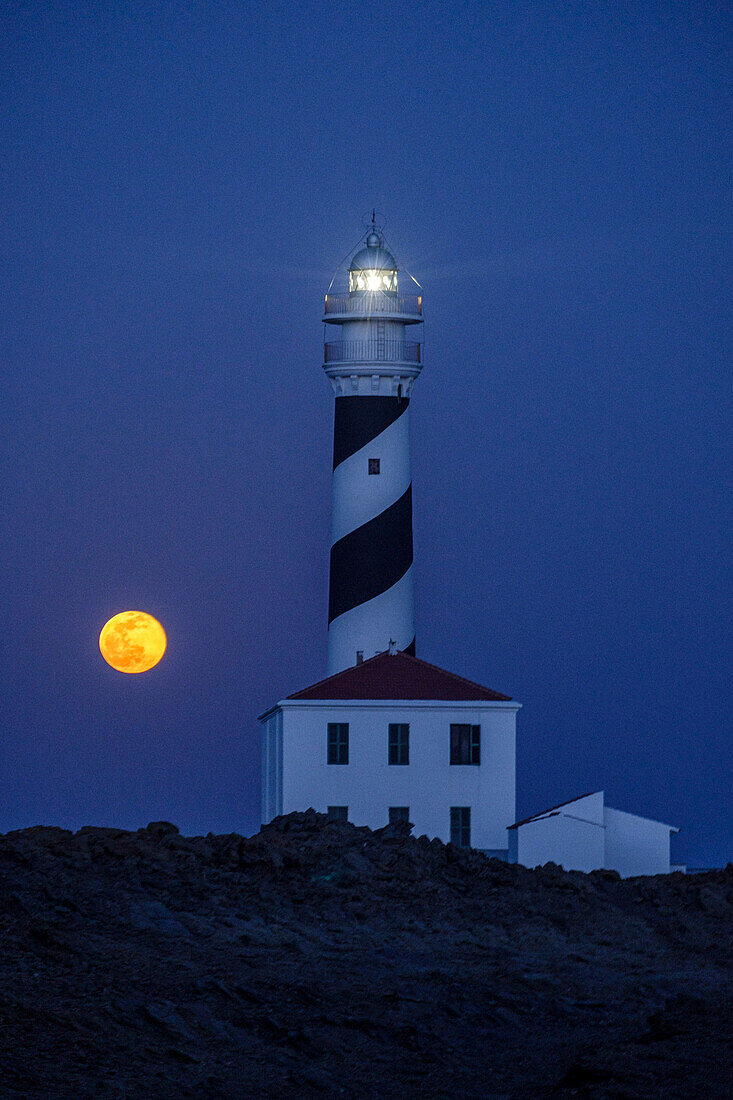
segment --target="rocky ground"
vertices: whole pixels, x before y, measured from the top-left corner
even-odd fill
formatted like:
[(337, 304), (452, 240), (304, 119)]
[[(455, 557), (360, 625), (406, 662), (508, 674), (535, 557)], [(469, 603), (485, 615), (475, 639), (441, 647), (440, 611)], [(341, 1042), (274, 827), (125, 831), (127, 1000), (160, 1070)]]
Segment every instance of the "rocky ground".
[(0, 1097), (87, 1100), (210, 1098), (301, 1098), (515, 1100), (580, 1097), (646, 1100), (732, 1100), (731, 989), (733, 866), (724, 871), (622, 881), (612, 872), (566, 873), (551, 865), (532, 872), (389, 827), (378, 832), (332, 823), (311, 811), (279, 818), (250, 840), (237, 835), (185, 838), (166, 822), (138, 830), (33, 828), (0, 836)]

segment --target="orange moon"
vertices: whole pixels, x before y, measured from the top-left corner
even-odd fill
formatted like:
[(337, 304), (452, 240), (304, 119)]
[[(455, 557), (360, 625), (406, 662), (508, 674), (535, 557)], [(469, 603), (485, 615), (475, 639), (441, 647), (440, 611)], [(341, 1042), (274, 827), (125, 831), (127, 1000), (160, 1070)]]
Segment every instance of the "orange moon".
[(131, 674), (144, 672), (157, 665), (165, 653), (167, 642), (165, 631), (160, 623), (152, 616), (144, 612), (133, 610), (116, 614), (102, 628), (99, 638), (99, 648), (106, 662), (113, 668), (121, 672)]

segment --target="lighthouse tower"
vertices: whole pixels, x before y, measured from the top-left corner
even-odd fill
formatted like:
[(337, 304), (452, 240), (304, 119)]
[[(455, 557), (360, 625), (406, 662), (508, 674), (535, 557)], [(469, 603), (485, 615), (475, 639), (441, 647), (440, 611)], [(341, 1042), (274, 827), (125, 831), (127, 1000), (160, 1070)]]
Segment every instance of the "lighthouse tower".
[(398, 266), (373, 218), (363, 246), (354, 254), (348, 273), (348, 291), (326, 294), (324, 323), (341, 328), (324, 345), (324, 368), (335, 393), (332, 517), (329, 596), (328, 676), (391, 648), (414, 654), (412, 505), (409, 441), (409, 400), (412, 387), (421, 370), (420, 342), (406, 339), (407, 327), (422, 323), (422, 295), (402, 295), (398, 283)]

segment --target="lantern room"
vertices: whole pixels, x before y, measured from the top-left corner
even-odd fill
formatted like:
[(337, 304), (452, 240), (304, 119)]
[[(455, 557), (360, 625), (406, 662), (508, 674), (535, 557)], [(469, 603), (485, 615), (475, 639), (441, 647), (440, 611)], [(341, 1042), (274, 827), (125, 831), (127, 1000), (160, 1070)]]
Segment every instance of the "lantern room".
[(365, 245), (354, 257), (349, 268), (349, 293), (378, 292), (396, 294), (398, 289), (397, 274), (397, 264), (393, 256), (384, 246), (382, 236), (374, 230), (368, 234)]

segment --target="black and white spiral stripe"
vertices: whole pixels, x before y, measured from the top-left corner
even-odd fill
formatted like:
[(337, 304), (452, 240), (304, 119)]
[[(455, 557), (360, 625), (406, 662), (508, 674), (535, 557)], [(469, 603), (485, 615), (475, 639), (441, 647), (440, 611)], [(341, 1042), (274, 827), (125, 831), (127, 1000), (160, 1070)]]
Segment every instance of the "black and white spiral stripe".
[[(386, 649), (392, 639), (399, 649), (414, 652), (412, 504), (409, 441), (409, 400), (386, 396), (339, 396), (335, 402), (332, 537), (330, 564), (328, 674), (356, 664), (358, 650), (367, 658)], [(369, 475), (369, 459), (379, 459), (380, 474)]]

